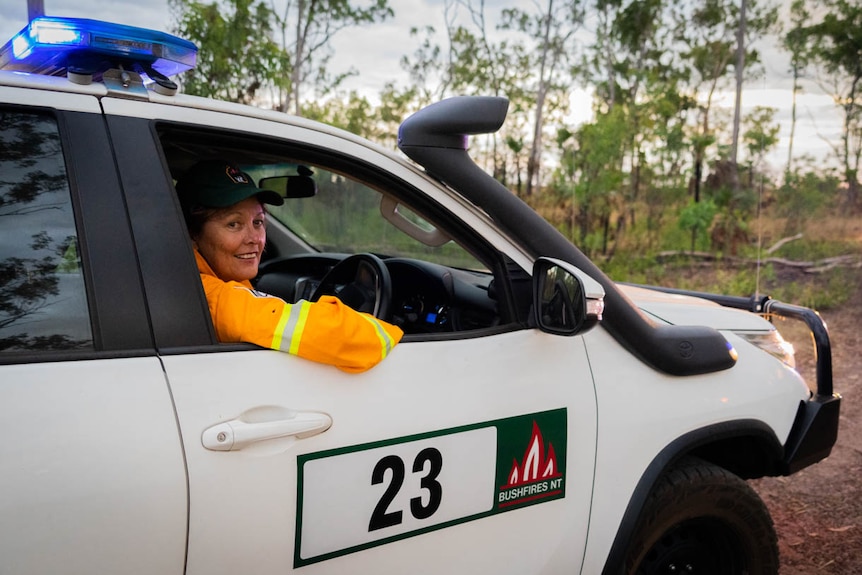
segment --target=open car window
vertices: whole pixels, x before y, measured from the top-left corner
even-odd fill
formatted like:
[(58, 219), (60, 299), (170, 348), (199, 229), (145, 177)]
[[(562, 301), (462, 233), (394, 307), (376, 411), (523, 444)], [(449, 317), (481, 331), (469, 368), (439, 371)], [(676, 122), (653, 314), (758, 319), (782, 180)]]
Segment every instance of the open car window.
[[(321, 287), (332, 288), (327, 276), (340, 262), (355, 254), (372, 254), (383, 261), (390, 277), (391, 299), (387, 320), (401, 327), (407, 335), (476, 335), (524, 327), (523, 313), (529, 306), (528, 293), (512, 294), (508, 286), (525, 283), (509, 281), (515, 271), (507, 259), (458, 218), (393, 172), (381, 169), (370, 161), (348, 157), (336, 150), (329, 151), (294, 143), (222, 131), (202, 130), (187, 126), (161, 125), (162, 148), (174, 180), (198, 160), (220, 158), (234, 162), (262, 188), (273, 190), (286, 198), (282, 206), (268, 206), (267, 245), (254, 285), (257, 289), (293, 302), (303, 299), (312, 300), (320, 296)], [(336, 282), (332, 293), (337, 296), (348, 284)]]

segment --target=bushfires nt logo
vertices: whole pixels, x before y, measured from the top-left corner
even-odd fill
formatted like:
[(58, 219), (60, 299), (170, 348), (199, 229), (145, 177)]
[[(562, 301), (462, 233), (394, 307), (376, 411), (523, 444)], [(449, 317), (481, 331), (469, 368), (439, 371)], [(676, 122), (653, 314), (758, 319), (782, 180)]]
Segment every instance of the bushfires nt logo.
[(540, 426), (533, 420), (532, 433), (521, 460), (514, 459), (511, 470), (508, 475), (506, 484), (500, 487), (497, 496), (497, 507), (501, 508), (563, 495), (563, 470), (559, 468), (557, 457), (552, 442), (547, 442), (547, 452)]

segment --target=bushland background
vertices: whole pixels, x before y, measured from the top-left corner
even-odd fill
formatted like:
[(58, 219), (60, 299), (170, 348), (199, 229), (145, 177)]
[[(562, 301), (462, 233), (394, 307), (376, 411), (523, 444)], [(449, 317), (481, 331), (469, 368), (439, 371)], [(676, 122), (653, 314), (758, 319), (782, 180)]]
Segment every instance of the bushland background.
[[(511, 102), (506, 124), (496, 135), (473, 138), (471, 152), (480, 164), (558, 228), (616, 280), (741, 295), (763, 294), (820, 310), (831, 331), (835, 389), (844, 396), (838, 441), (830, 458), (791, 477), (760, 479), (753, 483), (773, 513), (779, 535), (783, 575), (862, 573), (862, 354), (858, 332), (862, 322), (862, 207), (859, 176), (862, 138), (862, 5), (856, 0), (538, 0), (532, 3), (476, 0), (441, 0), (444, 27), (416, 26), (392, 77), (377, 94), (347, 88), (362, 83), (359, 70), (339, 67), (335, 48), (359, 28), (382, 27), (405, 5), (394, 0), (307, 0), (294, 2), (169, 0), (173, 31), (201, 46), (198, 68), (182, 78), (184, 92), (269, 107), (333, 124), (394, 149), (399, 122), (422, 106), (454, 94), (505, 95)], [(799, 368), (813, 382), (813, 349), (804, 329), (782, 322), (780, 326), (797, 347)], [(774, 106), (745, 104), (756, 88), (773, 87)], [(828, 96), (828, 105), (814, 111), (799, 106), (800, 99), (813, 92)]]

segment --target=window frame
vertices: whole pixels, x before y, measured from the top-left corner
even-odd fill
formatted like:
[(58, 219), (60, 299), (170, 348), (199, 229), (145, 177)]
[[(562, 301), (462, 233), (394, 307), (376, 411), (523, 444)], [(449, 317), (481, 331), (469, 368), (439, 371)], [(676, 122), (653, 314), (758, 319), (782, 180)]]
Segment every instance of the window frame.
[[(341, 174), (383, 194), (395, 198), (430, 221), (446, 223), (445, 233), (464, 249), (485, 265), (494, 278), (498, 293), (500, 325), (488, 329), (436, 334), (417, 334), (405, 336), (404, 341), (451, 339), (480, 336), (527, 328), (531, 295), (530, 275), (449, 210), (440, 205), (422, 191), (391, 173), (375, 166), (368, 161), (339, 151), (288, 138), (263, 134), (253, 134), (232, 128), (218, 128), (169, 120), (153, 120), (153, 128), (166, 164), (172, 166), (174, 180), (182, 172), (177, 166), (182, 163), (186, 169), (192, 162), (192, 158), (168, 158), (173, 150), (166, 150), (166, 141), (176, 144), (181, 140), (188, 147), (198, 146), (210, 150), (231, 150), (231, 160), (238, 164), (255, 163), (260, 156), (287, 158), (299, 163), (317, 166)], [(270, 250), (269, 257), (273, 259), (283, 255), (276, 250)]]

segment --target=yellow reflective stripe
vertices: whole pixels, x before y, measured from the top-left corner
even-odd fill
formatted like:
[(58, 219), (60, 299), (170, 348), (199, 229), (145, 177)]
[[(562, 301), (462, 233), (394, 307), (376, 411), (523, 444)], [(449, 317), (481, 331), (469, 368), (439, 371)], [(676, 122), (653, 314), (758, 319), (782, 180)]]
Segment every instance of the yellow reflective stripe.
[[(301, 301), (294, 304), (286, 304), (274, 332), (272, 342), (271, 348), (296, 355), (299, 347), (310, 307), (310, 303), (306, 301)], [(285, 333), (288, 337), (288, 341), (285, 341)]]
[(375, 331), (381, 344), (381, 359), (386, 358), (394, 345), (390, 336), (378, 321), (374, 317), (364, 314), (360, 315), (375, 327)]
[(306, 301), (300, 301), (292, 307), (298, 307), (298, 313), (291, 312), (291, 322), (288, 324), (291, 334), (290, 346), (287, 353), (297, 355), (303, 333), (311, 305), (311, 303)]
[(290, 304), (286, 304), (283, 309), (280, 317), (273, 334), (272, 342), (270, 348), (276, 350), (281, 350), (282, 340), (285, 326), (289, 318), (292, 307)]

